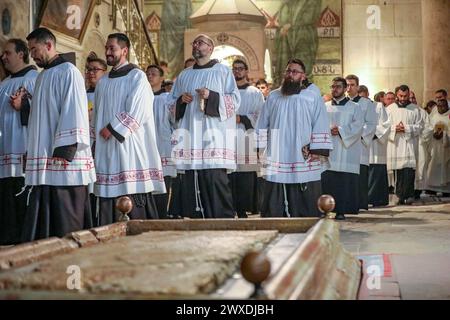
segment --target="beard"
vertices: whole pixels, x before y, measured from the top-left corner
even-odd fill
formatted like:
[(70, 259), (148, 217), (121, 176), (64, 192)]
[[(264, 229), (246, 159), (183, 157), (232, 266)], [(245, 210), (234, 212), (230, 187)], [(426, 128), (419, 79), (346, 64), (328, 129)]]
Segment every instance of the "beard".
[(241, 81), (241, 80), (245, 79), (245, 77), (241, 77), (235, 76), (235, 80), (237, 81)]
[(205, 53), (204, 55), (200, 50), (196, 49), (193, 49), (192, 52), (192, 56), (195, 57), (193, 58), (197, 60), (205, 57)]
[(285, 96), (296, 94), (298, 94), (301, 90), (301, 81), (296, 81), (289, 78), (285, 78), (283, 81), (281, 88), (281, 93)]
[(116, 66), (120, 61), (120, 57), (116, 57), (111, 55), (106, 57), (108, 67), (109, 66)]

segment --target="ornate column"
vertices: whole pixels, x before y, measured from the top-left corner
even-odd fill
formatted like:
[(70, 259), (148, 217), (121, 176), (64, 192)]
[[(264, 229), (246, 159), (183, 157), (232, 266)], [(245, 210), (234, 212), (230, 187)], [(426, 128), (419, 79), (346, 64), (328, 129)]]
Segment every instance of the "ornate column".
[(422, 20), (423, 42), (423, 55), (424, 77), (424, 102), (434, 98), (434, 92), (438, 89), (444, 88), (450, 90), (450, 9), (450, 1), (446, 0), (422, 0)]

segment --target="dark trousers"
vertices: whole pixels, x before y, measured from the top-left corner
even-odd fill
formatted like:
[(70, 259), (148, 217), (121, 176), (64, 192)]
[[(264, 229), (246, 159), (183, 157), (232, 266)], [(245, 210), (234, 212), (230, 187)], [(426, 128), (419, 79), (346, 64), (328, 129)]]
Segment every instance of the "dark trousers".
[[(292, 184), (284, 184), (265, 181), (264, 186), (264, 195), (261, 216), (264, 217), (319, 217), (321, 214), (317, 207), (317, 201), (321, 194), (322, 194), (321, 181), (316, 181), (304, 183)], [(285, 202), (287, 199), (287, 209)]]
[(22, 237), (22, 242), (26, 242), (54, 236), (58, 237), (62, 237), (68, 233), (92, 227), (92, 217), (88, 191), (87, 186), (67, 186), (61, 187), (43, 185), (39, 186), (33, 186), (31, 190), (30, 199), (26, 212)]
[(182, 179), (182, 200), (183, 216), (194, 218), (234, 218), (234, 213), (232, 195), (231, 189), (228, 177), (225, 169), (205, 169), (201, 170), (187, 170)]
[(396, 190), (395, 192), (401, 202), (402, 201), (415, 196), (414, 195), (415, 170), (412, 168), (404, 168), (399, 170), (393, 170), (396, 175)]

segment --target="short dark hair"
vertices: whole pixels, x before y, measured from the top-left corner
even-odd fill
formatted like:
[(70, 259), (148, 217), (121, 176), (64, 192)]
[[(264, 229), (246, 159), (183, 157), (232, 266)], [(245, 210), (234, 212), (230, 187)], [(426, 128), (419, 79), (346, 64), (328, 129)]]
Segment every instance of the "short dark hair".
[(306, 72), (306, 68), (305, 65), (302, 60), (301, 60), (297, 58), (293, 58), (289, 59), (289, 60), (286, 65), (287, 67), (290, 64), (297, 64), (301, 66), (304, 72)]
[(357, 85), (359, 86), (359, 79), (356, 75), (352, 74), (350, 74), (346, 76), (345, 79), (346, 80), (355, 80)]
[(395, 96), (395, 93), (391, 91), (389, 91), (385, 93), (385, 96), (389, 94), (391, 94)]
[(232, 64), (232, 65), (237, 64), (243, 64), (246, 71), (247, 69), (248, 71), (248, 65), (244, 60), (240, 59), (235, 59)]
[(447, 91), (444, 89), (440, 89), (434, 92), (436, 93), (434, 94), (441, 93), (445, 96), (447, 96)]
[(107, 69), (107, 63), (103, 59), (96, 57), (89, 57), (86, 59), (86, 63), (88, 64), (92, 62), (96, 62), (100, 64), (106, 71)]
[(362, 93), (363, 92), (368, 93), (369, 91), (367, 87), (368, 86), (362, 85), (360, 85), (358, 91), (358, 93)]
[(374, 101), (379, 102), (381, 102), (381, 99), (385, 96), (385, 92), (383, 91), (379, 91), (381, 92), (376, 93), (374, 97)]
[(154, 68), (158, 69), (158, 70), (160, 74), (160, 76), (164, 76), (164, 71), (160, 66), (155, 64), (152, 64), (148, 66), (146, 70), (151, 69), (149, 68)]
[(56, 38), (52, 32), (48, 29), (43, 27), (41, 27), (32, 31), (26, 38), (27, 41), (34, 40), (35, 40), (40, 43), (46, 43), (47, 41), (51, 41), (55, 46), (56, 44)]
[(255, 85), (256, 85), (256, 86), (264, 84), (264, 85), (268, 86), (268, 84), (266, 80), (264, 79), (260, 79), (258, 80), (257, 81)]
[(28, 64), (29, 62), (29, 50), (26, 42), (21, 39), (16, 38), (12, 38), (7, 41), (7, 43), (10, 43), (15, 45), (15, 52), (18, 53), (22, 52), (23, 54), (23, 59), (24, 63)]
[(190, 57), (184, 61), (184, 66), (186, 69), (186, 64), (189, 62), (196, 62), (196, 60), (192, 57)]
[(437, 101), (437, 104), (441, 103), (448, 107), (448, 101), (445, 99), (441, 99)]
[(395, 88), (395, 95), (396, 93), (397, 95), (398, 91), (408, 91), (410, 90), (408, 86), (403, 84), (404, 85), (401, 85)]
[(331, 81), (336, 82), (341, 82), (343, 84), (343, 88), (346, 88), (347, 87), (347, 83), (345, 78), (341, 77), (336, 77)]
[(425, 108), (429, 108), (435, 105), (437, 105), (437, 103), (433, 100), (431, 100), (427, 102)]
[(123, 33), (113, 33), (109, 35), (108, 34), (108, 39), (117, 39), (117, 41), (122, 49), (125, 46), (129, 49), (131, 45), (130, 41), (127, 35)]

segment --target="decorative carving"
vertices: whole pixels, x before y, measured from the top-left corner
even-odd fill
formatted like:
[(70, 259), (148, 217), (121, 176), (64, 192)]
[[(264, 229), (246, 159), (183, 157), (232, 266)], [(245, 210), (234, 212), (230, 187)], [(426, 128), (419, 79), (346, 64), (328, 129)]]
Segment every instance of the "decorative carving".
[(151, 43), (151, 39), (141, 12), (136, 0), (116, 0), (116, 6), (121, 15), (127, 30), (126, 32), (129, 38), (139, 64), (141, 68), (145, 68), (148, 64), (155, 63), (159, 63), (154, 49)]
[(317, 28), (319, 37), (330, 38), (340, 38), (340, 17), (335, 13), (327, 6), (323, 11), (317, 23)]
[(147, 29), (153, 31), (162, 29), (161, 28), (161, 20), (159, 16), (157, 15), (155, 11), (153, 11), (146, 19), (146, 25)]
[(259, 70), (258, 58), (255, 52), (251, 46), (245, 41), (234, 35), (225, 33), (220, 33), (215, 37), (220, 43), (220, 45), (229, 45), (234, 47), (240, 50), (248, 59), (249, 69), (255, 71)]

